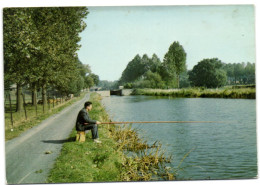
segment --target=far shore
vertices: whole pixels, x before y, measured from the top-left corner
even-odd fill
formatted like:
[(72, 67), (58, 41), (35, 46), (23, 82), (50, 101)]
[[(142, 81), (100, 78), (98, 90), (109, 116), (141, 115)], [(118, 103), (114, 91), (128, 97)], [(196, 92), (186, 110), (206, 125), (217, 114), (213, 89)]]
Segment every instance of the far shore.
[(173, 89), (134, 89), (132, 93), (132, 95), (138, 95), (157, 96), (166, 96), (175, 97), (196, 98), (224, 98), (245, 99), (255, 99), (256, 97), (256, 92), (255, 87), (245, 87), (247, 88), (241, 87), (243, 88), (219, 88), (215, 89), (197, 88), (193, 88)]

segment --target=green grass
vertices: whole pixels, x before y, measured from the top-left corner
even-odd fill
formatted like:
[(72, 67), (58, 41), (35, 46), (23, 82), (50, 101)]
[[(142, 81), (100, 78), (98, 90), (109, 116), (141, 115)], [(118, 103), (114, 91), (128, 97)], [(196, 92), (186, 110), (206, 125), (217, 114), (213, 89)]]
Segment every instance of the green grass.
[(65, 183), (88, 182), (97, 182), (118, 181), (120, 172), (117, 166), (121, 163), (123, 155), (115, 150), (116, 145), (113, 140), (106, 138), (106, 131), (100, 127), (99, 132), (103, 144), (98, 144), (94, 143), (90, 137), (90, 134), (89, 132), (85, 143), (75, 142), (75, 137), (76, 131), (74, 130), (71, 134), (70, 138), (67, 143), (64, 144), (62, 149), (61, 154), (56, 161), (54, 168), (51, 170), (47, 183)]
[(256, 95), (256, 91), (255, 88), (239, 88), (235, 89), (229, 88), (211, 89), (197, 88), (185, 88), (183, 89), (174, 89), (170, 90), (158, 89), (135, 89), (132, 94), (134, 95), (138, 95), (159, 96), (165, 96), (178, 97), (195, 98), (199, 97), (218, 98), (230, 98), (251, 99), (255, 99)]
[[(47, 183), (60, 183), (93, 182), (99, 182), (120, 181), (120, 168), (121, 164), (124, 159), (123, 153), (117, 150), (117, 144), (115, 140), (111, 139), (109, 129), (110, 125), (98, 125), (99, 132), (99, 136), (102, 143), (98, 144), (94, 143), (91, 137), (91, 132), (89, 131), (86, 136), (86, 141), (83, 143), (75, 142), (76, 130), (74, 129), (71, 134), (69, 140), (64, 144), (60, 155), (57, 159), (53, 169), (51, 170)], [(95, 95), (91, 95), (91, 99), (89, 100), (93, 102), (93, 108), (90, 114), (91, 118), (96, 120), (103, 121), (109, 121), (108, 115), (106, 114), (104, 109), (99, 102), (92, 99), (98, 97)]]
[[(46, 107), (45, 113), (43, 113), (43, 110), (42, 105), (37, 105), (37, 117), (36, 115), (35, 106), (34, 106), (27, 104), (26, 106), (27, 116), (27, 120), (25, 117), (24, 111), (20, 112), (13, 112), (13, 118), (14, 122), (12, 127), (10, 110), (9, 106), (5, 106), (5, 140), (9, 140), (18, 136), (25, 131), (31, 128), (52, 115), (57, 113), (64, 109), (66, 107), (72, 104), (81, 99), (85, 96), (86, 93), (82, 93), (80, 97), (77, 97), (65, 102), (57, 104), (53, 107), (52, 103), (51, 105)], [(15, 109), (15, 105), (12, 105), (12, 111), (16, 110)]]

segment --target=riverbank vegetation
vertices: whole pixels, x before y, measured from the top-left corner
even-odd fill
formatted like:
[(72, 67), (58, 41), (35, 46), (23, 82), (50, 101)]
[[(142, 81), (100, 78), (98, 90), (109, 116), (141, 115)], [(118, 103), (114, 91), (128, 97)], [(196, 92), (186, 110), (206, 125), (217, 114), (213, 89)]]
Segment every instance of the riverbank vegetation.
[(194, 88), (173, 89), (169, 90), (161, 89), (135, 89), (132, 94), (133, 95), (138, 95), (159, 96), (165, 96), (176, 97), (195, 98), (199, 97), (218, 98), (232, 98), (251, 99), (255, 99), (256, 97), (256, 92), (254, 87), (252, 88), (244, 88), (240, 86), (240, 88), (226, 88), (214, 89)]
[[(60, 156), (57, 159), (53, 169), (50, 172), (47, 183), (92, 182), (130, 181), (170, 180), (174, 180), (176, 176), (175, 170), (166, 165), (171, 162), (171, 156), (167, 157), (161, 149), (161, 145), (155, 142), (154, 144), (150, 145), (143, 141), (138, 136), (137, 131), (131, 128), (131, 126), (124, 126), (122, 127), (114, 125), (99, 125), (99, 135), (102, 142), (101, 144), (97, 144), (92, 141), (90, 131), (87, 135), (86, 142), (83, 143), (75, 142), (76, 132), (77, 131), (73, 130), (68, 140), (68, 142), (64, 143)], [(111, 121), (110, 120), (104, 108), (100, 102), (100, 96), (95, 93), (91, 95), (91, 100), (93, 103), (93, 108), (90, 113), (92, 118), (103, 122)]]
[[(69, 106), (83, 98), (86, 94), (86, 91), (79, 96), (80, 97), (75, 97), (68, 100), (63, 99), (63, 100), (59, 99), (59, 101), (53, 102), (48, 104), (47, 109), (48, 110), (43, 111), (42, 106), (43, 105), (37, 105), (37, 107), (30, 104), (25, 104), (24, 107), (25, 105), (26, 115), (25, 112), (14, 112), (11, 116), (11, 109), (14, 109), (16, 108), (14, 103), (11, 108), (10, 110), (10, 108), (8, 104), (5, 108), (5, 140), (9, 140), (18, 136), (23, 132), (37, 125), (42, 121), (54, 114), (56, 114), (68, 106)], [(12, 115), (12, 119), (11, 121), (11, 117)]]
[[(242, 85), (255, 84), (255, 64), (250, 62), (232, 63), (225, 63), (216, 57), (203, 59), (196, 64), (191, 70), (187, 70), (186, 57), (186, 52), (182, 45), (177, 40), (171, 44), (162, 61), (158, 57), (155, 53), (150, 59), (145, 53), (142, 57), (138, 54), (130, 61), (124, 70), (116, 86), (122, 86), (133, 89), (138, 88), (166, 89), (179, 88), (204, 87), (205, 88), (218, 88), (229, 85)], [(104, 84), (100, 84), (101, 88)]]

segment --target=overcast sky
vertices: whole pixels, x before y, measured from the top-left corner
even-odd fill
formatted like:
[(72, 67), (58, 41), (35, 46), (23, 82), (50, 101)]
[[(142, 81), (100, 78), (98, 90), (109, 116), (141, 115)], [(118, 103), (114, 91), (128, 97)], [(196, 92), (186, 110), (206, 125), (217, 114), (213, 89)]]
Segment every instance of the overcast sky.
[(187, 54), (187, 65), (188, 69), (192, 69), (198, 62), (205, 58), (217, 58), (226, 63), (251, 62), (255, 62), (254, 6), (250, 5), (231, 6), (225, 5), (223, 6), (155, 6), (133, 7), (89, 7), (89, 13), (86, 20), (87, 27), (81, 34), (82, 39), (80, 43), (82, 46), (79, 52), (79, 59), (84, 63), (90, 65), (93, 73), (99, 75), (100, 79), (110, 81), (119, 79), (128, 62), (132, 60), (137, 54), (147, 54), (150, 58), (154, 52), (163, 62), (163, 58), (171, 43), (178, 41), (184, 48)]

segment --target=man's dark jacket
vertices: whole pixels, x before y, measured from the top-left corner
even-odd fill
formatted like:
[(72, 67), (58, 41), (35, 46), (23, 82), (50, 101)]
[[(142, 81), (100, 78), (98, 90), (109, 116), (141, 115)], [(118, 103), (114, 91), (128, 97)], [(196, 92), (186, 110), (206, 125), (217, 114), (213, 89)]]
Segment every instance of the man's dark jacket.
[(91, 120), (88, 113), (84, 107), (83, 110), (82, 108), (78, 114), (76, 124), (76, 130), (79, 131), (84, 131), (85, 129), (86, 124), (85, 126), (84, 123), (88, 123), (88, 125), (92, 125), (97, 123), (96, 122), (95, 120)]

